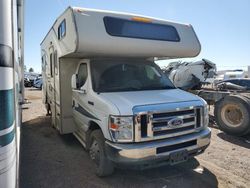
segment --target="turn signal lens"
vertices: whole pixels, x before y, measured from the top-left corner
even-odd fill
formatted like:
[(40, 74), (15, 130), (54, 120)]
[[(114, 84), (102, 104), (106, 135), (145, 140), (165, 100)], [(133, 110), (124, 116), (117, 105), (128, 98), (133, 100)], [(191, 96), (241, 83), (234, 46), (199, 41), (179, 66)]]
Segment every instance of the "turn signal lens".
[(119, 128), (120, 127), (116, 124), (112, 123), (110, 125), (110, 129), (114, 130), (118, 130)]

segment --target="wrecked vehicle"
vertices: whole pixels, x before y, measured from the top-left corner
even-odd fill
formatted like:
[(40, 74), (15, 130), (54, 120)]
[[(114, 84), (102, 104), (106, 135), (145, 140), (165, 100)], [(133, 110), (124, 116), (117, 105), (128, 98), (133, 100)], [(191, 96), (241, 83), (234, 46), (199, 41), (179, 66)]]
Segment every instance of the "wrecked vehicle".
[(223, 81), (220, 82), (216, 84), (216, 88), (219, 90), (250, 90), (250, 79), (244, 78), (241, 78), (237, 79), (231, 79)]
[(250, 133), (250, 94), (247, 90), (245, 86), (239, 83), (224, 81), (217, 84), (215, 89), (212, 87), (208, 88), (202, 87), (208, 83), (213, 83), (213, 79), (216, 74), (216, 65), (208, 60), (202, 59), (201, 61), (193, 62), (174, 62), (169, 64), (164, 70), (176, 87), (180, 88), (187, 91), (195, 94), (203, 98), (210, 105), (214, 105), (214, 116), (217, 124), (220, 129), (225, 132), (232, 135), (241, 136), (245, 135)]
[(163, 69), (165, 73), (170, 79), (174, 84), (177, 87), (184, 90), (195, 89), (200, 89), (202, 85), (203, 84), (209, 82), (208, 78), (209, 79), (214, 78), (216, 74), (216, 65), (210, 61), (206, 59), (202, 59), (202, 60), (194, 62), (174, 62), (170, 63), (167, 67), (163, 68)]

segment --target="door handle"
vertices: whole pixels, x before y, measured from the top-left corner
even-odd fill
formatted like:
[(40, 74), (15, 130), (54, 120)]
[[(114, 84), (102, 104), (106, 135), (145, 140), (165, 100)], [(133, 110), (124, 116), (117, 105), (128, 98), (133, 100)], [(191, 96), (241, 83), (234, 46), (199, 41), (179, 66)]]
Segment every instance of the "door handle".
[(88, 101), (88, 105), (89, 104), (94, 106), (94, 102), (90, 101)]

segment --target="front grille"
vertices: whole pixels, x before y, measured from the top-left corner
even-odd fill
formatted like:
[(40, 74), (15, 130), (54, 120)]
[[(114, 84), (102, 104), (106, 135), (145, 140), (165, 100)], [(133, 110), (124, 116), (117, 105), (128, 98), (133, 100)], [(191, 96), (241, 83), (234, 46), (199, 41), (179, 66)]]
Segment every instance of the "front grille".
[(192, 126), (182, 127), (181, 127), (177, 129), (171, 129), (160, 131), (154, 131), (153, 134), (155, 136), (160, 136), (168, 134), (172, 134), (177, 132), (181, 132), (185, 131), (192, 130), (194, 129), (194, 125), (190, 125)]
[[(174, 112), (162, 113), (153, 114), (152, 122), (153, 136), (163, 136), (168, 134), (179, 133), (185, 131), (187, 131), (194, 130), (196, 125), (196, 114), (195, 109), (190, 110), (178, 111)], [(181, 126), (179, 126), (173, 127), (169, 126), (169, 122), (175, 119), (178, 118), (182, 119), (183, 123)]]
[(137, 121), (137, 125), (140, 127), (138, 133), (139, 140), (137, 138), (137, 141), (142, 141), (153, 140), (157, 139), (168, 138), (182, 135), (192, 133), (190, 132), (195, 132), (197, 129), (201, 127), (202, 123), (202, 114), (201, 112), (202, 108), (198, 107), (190, 109), (178, 109), (174, 111), (162, 112), (149, 112), (146, 114), (142, 114), (136, 117), (140, 121)]

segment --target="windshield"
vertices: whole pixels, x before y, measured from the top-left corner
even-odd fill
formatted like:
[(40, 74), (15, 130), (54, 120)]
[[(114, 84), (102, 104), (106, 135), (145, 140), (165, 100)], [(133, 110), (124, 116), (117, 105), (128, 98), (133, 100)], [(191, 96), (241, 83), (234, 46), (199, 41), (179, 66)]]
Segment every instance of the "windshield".
[(147, 61), (130, 60), (124, 61), (126, 60), (92, 60), (91, 63), (92, 80), (93, 86), (93, 90), (97, 92), (109, 92), (130, 91), (153, 90), (171, 89), (175, 88), (169, 79), (164, 75), (160, 69), (155, 63)]

